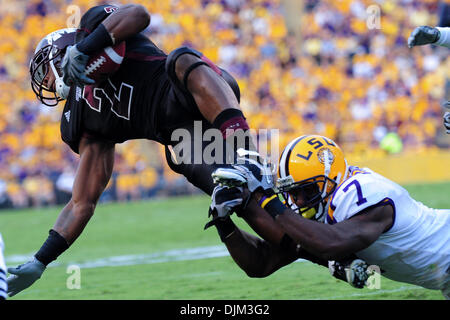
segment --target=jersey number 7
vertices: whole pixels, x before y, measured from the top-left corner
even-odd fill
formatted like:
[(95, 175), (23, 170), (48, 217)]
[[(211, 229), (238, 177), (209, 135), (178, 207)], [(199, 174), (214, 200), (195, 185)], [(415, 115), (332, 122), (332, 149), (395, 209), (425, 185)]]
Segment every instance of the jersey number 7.
[(358, 201), (355, 203), (359, 206), (367, 202), (367, 200), (364, 196), (363, 198), (362, 190), (361, 186), (357, 180), (354, 180), (348, 184), (343, 190), (343, 192), (347, 192), (350, 187), (350, 186), (354, 185), (356, 189), (357, 193)]

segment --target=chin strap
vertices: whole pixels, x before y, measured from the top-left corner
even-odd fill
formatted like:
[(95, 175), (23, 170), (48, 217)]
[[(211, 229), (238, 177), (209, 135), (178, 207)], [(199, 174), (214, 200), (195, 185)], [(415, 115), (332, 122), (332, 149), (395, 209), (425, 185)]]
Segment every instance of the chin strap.
[(67, 99), (70, 89), (70, 87), (65, 84), (62, 78), (63, 77), (60, 77), (58, 72), (52, 60), (53, 56), (53, 52), (50, 52), (49, 56), (50, 60), (49, 64), (55, 77), (55, 84), (56, 92), (59, 97), (64, 100)]
[[(324, 149), (324, 156), (323, 154), (324, 162), (324, 176), (328, 179), (331, 169), (332, 160), (331, 162), (330, 158), (334, 156), (331, 153), (328, 149)], [(315, 216), (315, 220), (322, 222), (324, 221), (325, 214), (328, 210), (328, 201), (325, 206), (322, 201), (319, 205), (319, 206), (318, 210)], [(321, 196), (324, 202), (324, 200), (327, 194), (328, 181), (326, 178), (325, 181)]]

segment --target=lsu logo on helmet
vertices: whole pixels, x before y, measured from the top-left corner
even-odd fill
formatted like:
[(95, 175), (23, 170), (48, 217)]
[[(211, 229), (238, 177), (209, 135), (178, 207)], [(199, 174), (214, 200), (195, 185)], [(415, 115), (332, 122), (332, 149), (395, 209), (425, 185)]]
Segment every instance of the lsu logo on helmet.
[(279, 163), (277, 186), (279, 190), (286, 202), (293, 210), (297, 211), (305, 218), (323, 221), (325, 213), (327, 209), (327, 199), (334, 191), (339, 183), (345, 179), (347, 174), (347, 163), (340, 147), (332, 140), (320, 135), (303, 135), (293, 140), (286, 146), (281, 155)]

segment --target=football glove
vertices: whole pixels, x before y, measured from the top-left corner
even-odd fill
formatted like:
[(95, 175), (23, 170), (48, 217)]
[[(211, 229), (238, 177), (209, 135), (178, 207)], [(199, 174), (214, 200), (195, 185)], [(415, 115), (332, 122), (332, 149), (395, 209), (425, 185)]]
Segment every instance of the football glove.
[(211, 204), (209, 208), (208, 217), (212, 216), (212, 220), (205, 225), (204, 230), (215, 224), (218, 220), (222, 219), (223, 220), (230, 216), (233, 212), (243, 205), (243, 203), (245, 207), (249, 197), (246, 198), (243, 193), (243, 187), (234, 187), (230, 188), (223, 186), (216, 186), (213, 192), (212, 196), (212, 200)]
[(63, 75), (63, 80), (66, 85), (70, 86), (74, 84), (82, 87), (85, 85), (93, 84), (96, 82), (94, 80), (87, 77), (85, 73), (86, 66), (89, 60), (89, 56), (81, 52), (77, 49), (76, 45), (67, 47), (66, 52), (61, 64), (61, 67)]
[(360, 259), (356, 259), (349, 262), (345, 262), (329, 261), (328, 265), (331, 275), (339, 279), (347, 282), (353, 287), (358, 288), (362, 288), (365, 286), (366, 282), (369, 277), (368, 266), (366, 262)]
[(408, 47), (411, 48), (414, 46), (418, 46), (423, 45), (430, 44), (434, 43), (439, 40), (440, 35), (440, 31), (436, 28), (431, 27), (427, 26), (421, 26), (414, 29), (408, 39)]
[(39, 279), (46, 268), (46, 266), (34, 257), (32, 260), (15, 268), (8, 268), (8, 271), (11, 275), (7, 279), (8, 289), (7, 294), (11, 297), (29, 287), (36, 281)]
[(274, 187), (274, 180), (271, 165), (256, 152), (242, 149), (237, 150), (238, 157), (237, 158), (237, 164), (233, 165), (232, 168), (220, 168), (215, 170), (212, 174), (213, 181), (219, 185), (231, 187), (242, 186), (246, 186), (250, 192), (259, 191), (263, 191), (271, 189)]
[[(443, 117), (444, 121), (444, 125), (446, 129), (446, 133), (449, 134), (450, 134), (450, 112), (448, 111), (446, 111)], [(450, 101), (446, 101), (443, 106), (449, 109), (450, 109)]]

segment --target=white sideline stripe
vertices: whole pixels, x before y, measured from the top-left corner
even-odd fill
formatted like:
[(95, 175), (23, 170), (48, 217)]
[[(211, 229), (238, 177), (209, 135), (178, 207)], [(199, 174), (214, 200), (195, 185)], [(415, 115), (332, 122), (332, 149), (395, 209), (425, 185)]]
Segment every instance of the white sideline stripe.
[[(139, 265), (169, 262), (176, 261), (197, 260), (229, 256), (228, 251), (224, 245), (220, 245), (216, 246), (212, 246), (180, 249), (176, 249), (148, 254), (140, 254), (130, 255), (112, 256), (91, 260), (66, 263), (53, 262), (48, 267), (55, 267), (63, 265), (76, 265), (82, 268), (114, 267), (119, 266)], [(5, 257), (6, 262), (9, 264), (15, 264), (27, 262), (32, 258), (33, 254), (21, 255), (13, 255)], [(296, 261), (305, 261), (307, 260), (300, 259)]]

